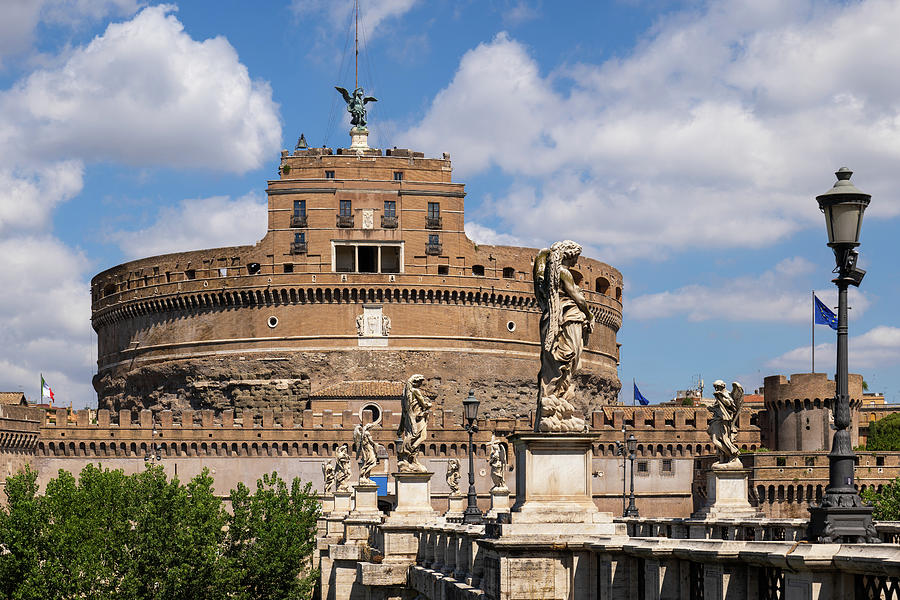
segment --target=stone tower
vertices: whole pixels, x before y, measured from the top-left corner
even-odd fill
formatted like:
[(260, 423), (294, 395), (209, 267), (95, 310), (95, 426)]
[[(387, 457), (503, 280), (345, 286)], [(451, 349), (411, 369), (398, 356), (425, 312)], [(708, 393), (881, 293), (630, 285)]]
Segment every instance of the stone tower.
[[(835, 382), (822, 373), (791, 374), (789, 381), (784, 375), (769, 376), (764, 379), (764, 399), (768, 420), (767, 438), (772, 450), (783, 451), (830, 451), (832, 441), (832, 403), (835, 392)], [(858, 446), (858, 414), (863, 396), (862, 384), (863, 376), (851, 373), (848, 378), (852, 425), (850, 429), (853, 447)]]

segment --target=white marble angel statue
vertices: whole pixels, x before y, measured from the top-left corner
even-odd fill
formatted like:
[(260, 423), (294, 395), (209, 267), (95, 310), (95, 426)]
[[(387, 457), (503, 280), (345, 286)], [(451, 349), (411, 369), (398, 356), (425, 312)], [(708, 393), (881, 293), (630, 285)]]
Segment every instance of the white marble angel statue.
[(397, 452), (398, 466), (398, 472), (425, 472), (427, 468), (418, 461), (418, 454), (421, 446), (427, 436), (427, 416), (432, 407), (421, 387), (425, 377), (416, 373), (410, 377), (406, 383), (401, 403), (402, 412), (397, 434), (401, 441)]
[(504, 470), (507, 461), (505, 450), (498, 439), (492, 434), (490, 445), (489, 463), (492, 482), (492, 491), (508, 491), (505, 481)]
[(554, 243), (549, 249), (542, 249), (534, 259), (533, 276), (535, 296), (542, 313), (540, 324), (541, 348), (541, 368), (539, 374), (539, 394), (534, 430), (544, 432), (581, 432), (587, 429), (584, 419), (576, 415), (572, 402), (575, 396), (575, 376), (580, 369), (582, 351), (593, 328), (595, 319), (578, 284), (582, 278), (573, 268), (582, 250), (581, 245), (569, 240)]
[(350, 492), (351, 464), (348, 445), (343, 443), (337, 450), (335, 454), (335, 492)]
[(322, 469), (324, 481), (324, 494), (329, 494), (335, 481), (335, 472), (334, 465), (331, 461), (327, 461), (322, 464)]
[(356, 449), (356, 457), (359, 463), (359, 483), (364, 484), (375, 484), (370, 478), (371, 472), (377, 464), (378, 460), (377, 455), (377, 447), (370, 430), (376, 424), (374, 422), (363, 425), (355, 425), (353, 438)]
[(459, 488), (460, 478), (460, 463), (458, 459), (453, 458), (448, 461), (446, 481), (450, 490), (450, 496), (459, 496), (460, 494)]
[(737, 428), (737, 421), (743, 402), (743, 389), (740, 383), (733, 381), (731, 394), (727, 391), (725, 381), (718, 380), (713, 383), (715, 403), (708, 408), (711, 414), (708, 424), (708, 432), (717, 451), (718, 457), (718, 465), (728, 465), (733, 468), (740, 468), (739, 449), (736, 444)]

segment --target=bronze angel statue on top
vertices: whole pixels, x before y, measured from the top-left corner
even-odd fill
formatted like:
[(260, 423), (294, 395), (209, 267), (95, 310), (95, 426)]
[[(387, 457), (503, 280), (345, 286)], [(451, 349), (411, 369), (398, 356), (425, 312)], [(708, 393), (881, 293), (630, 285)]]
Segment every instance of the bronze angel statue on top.
[(356, 88), (352, 94), (346, 89), (335, 85), (335, 89), (340, 92), (347, 105), (347, 109), (351, 116), (351, 124), (355, 128), (366, 129), (366, 111), (365, 104), (369, 102), (376, 102), (377, 98), (370, 96), (365, 96), (362, 88)]
[(708, 432), (717, 451), (719, 468), (726, 466), (733, 468), (740, 468), (739, 449), (736, 444), (737, 428), (737, 421), (743, 402), (743, 389), (740, 383), (733, 381), (731, 394), (727, 391), (725, 381), (718, 380), (713, 383), (715, 403), (707, 408), (711, 414), (708, 426)]

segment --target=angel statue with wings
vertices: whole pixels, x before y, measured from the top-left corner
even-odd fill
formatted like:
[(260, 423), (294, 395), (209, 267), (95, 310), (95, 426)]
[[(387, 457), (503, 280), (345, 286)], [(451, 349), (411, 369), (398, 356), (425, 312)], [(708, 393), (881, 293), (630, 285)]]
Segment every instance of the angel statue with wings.
[(347, 109), (351, 116), (351, 124), (355, 128), (362, 129), (366, 129), (366, 111), (365, 104), (369, 102), (377, 102), (376, 97), (365, 96), (362, 88), (356, 88), (351, 96), (347, 89), (335, 85), (335, 89), (340, 92), (347, 105)]
[(505, 450), (498, 439), (492, 434), (490, 445), (490, 453), (488, 462), (490, 467), (490, 473), (493, 485), (491, 490), (504, 491), (508, 491), (505, 481), (504, 472), (504, 468), (507, 462)]
[(450, 495), (455, 497), (460, 495), (459, 488), (460, 476), (461, 478), (460, 469), (460, 461), (456, 458), (451, 458), (448, 462), (446, 477), (446, 481), (450, 491)]
[(711, 415), (708, 425), (708, 432), (717, 451), (718, 457), (718, 465), (727, 466), (731, 468), (740, 468), (741, 464), (738, 458), (739, 450), (735, 442), (737, 433), (737, 421), (743, 402), (743, 389), (740, 383), (733, 381), (731, 394), (727, 391), (725, 381), (718, 380), (713, 383), (715, 403), (708, 407)]
[(364, 425), (357, 424), (354, 429), (353, 439), (356, 449), (356, 457), (359, 463), (359, 484), (375, 484), (369, 477), (371, 472), (377, 464), (377, 448), (370, 431), (376, 423), (372, 422)]
[(327, 461), (322, 464), (322, 469), (324, 481), (324, 492), (326, 495), (330, 492), (333, 485), (335, 481), (335, 471), (333, 463), (329, 461)]
[(401, 418), (397, 433), (400, 443), (397, 453), (398, 465), (398, 472), (427, 472), (426, 467), (418, 461), (418, 455), (421, 445), (427, 437), (427, 418), (432, 406), (421, 387), (424, 382), (424, 377), (420, 374), (414, 374), (406, 382), (401, 403)]
[(335, 454), (335, 492), (350, 492), (351, 463), (349, 455), (349, 450), (347, 444), (343, 444), (337, 450)]

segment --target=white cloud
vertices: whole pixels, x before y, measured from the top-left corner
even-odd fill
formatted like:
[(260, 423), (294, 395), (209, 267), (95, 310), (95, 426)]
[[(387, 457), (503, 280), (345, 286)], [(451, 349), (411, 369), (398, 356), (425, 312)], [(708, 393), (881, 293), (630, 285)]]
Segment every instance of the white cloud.
[(34, 41), (35, 30), (40, 22), (44, 22), (71, 27), (76, 27), (87, 21), (96, 21), (107, 16), (124, 16), (133, 14), (144, 3), (136, 0), (4, 0), (2, 7), (3, 17), (0, 21), (0, 58), (29, 51)]
[[(626, 317), (641, 320), (667, 318), (682, 314), (692, 321), (702, 321), (714, 319), (741, 322), (802, 322), (811, 320), (812, 302), (808, 289), (798, 289), (802, 277), (813, 271), (813, 264), (802, 258), (796, 257), (781, 261), (773, 269), (756, 276), (744, 276), (710, 285), (693, 284), (671, 291), (641, 295), (625, 304)], [(854, 316), (861, 316), (870, 305), (866, 297), (854, 289), (850, 294), (850, 302), (854, 309)], [(836, 305), (836, 291), (817, 291), (818, 297), (828, 305)]]
[(4, 258), (4, 267), (0, 274), (0, 286), (5, 291), (0, 297), (0, 316), (4, 325), (0, 330), (0, 389), (15, 390), (22, 386), (30, 399), (37, 399), (38, 374), (43, 373), (62, 402), (73, 402), (76, 407), (96, 403), (90, 381), (93, 367), (94, 335), (90, 325), (90, 302), (88, 272), (91, 266), (83, 255), (49, 235), (13, 235), (0, 239), (0, 253)]
[(582, 234), (577, 238), (607, 257), (657, 256), (691, 247), (757, 247), (782, 240), (820, 220), (813, 197), (832, 185), (831, 171), (843, 165), (866, 169), (853, 179), (861, 188), (875, 196), (870, 212), (875, 217), (900, 215), (900, 202), (892, 192), (895, 166), (900, 157), (900, 80), (883, 76), (900, 62), (900, 46), (894, 42), (900, 23), (900, 4), (886, 0), (845, 3), (801, 1), (789, 3), (738, 0), (725, 3), (704, 3), (700, 9), (678, 13), (660, 22), (632, 53), (597, 64), (564, 65), (544, 74), (527, 47), (503, 33), (465, 54), (450, 84), (436, 95), (419, 123), (397, 137), (406, 145), (430, 152), (452, 151), (457, 172), (464, 177), (496, 167), (517, 179), (517, 186), (488, 205), (514, 236), (547, 240)]
[(78, 161), (65, 161), (57, 163), (50, 164), (39, 170), (24, 172), (20, 170), (0, 169), (0, 234), (7, 234), (12, 230), (37, 230), (46, 228), (53, 209), (60, 203), (68, 200), (80, 193), (82, 188), (83, 165)]
[[(874, 368), (900, 365), (900, 328), (882, 325), (874, 328), (858, 336), (851, 336), (849, 343), (849, 362), (851, 372), (863, 372)], [(793, 369), (808, 368), (811, 363), (811, 346), (802, 346), (787, 352), (769, 361), (766, 365), (782, 372), (789, 372)], [(819, 343), (815, 348), (817, 371), (832, 372), (836, 361), (836, 347), (834, 343)], [(831, 331), (825, 327), (826, 333)]]
[(466, 222), (464, 227), (466, 236), (477, 244), (494, 245), (526, 246), (529, 245), (517, 237), (507, 234), (498, 232), (490, 228), (474, 222)]
[(49, 159), (77, 157), (88, 162), (108, 160), (141, 166), (203, 167), (239, 173), (256, 168), (279, 150), (281, 133), (278, 111), (268, 83), (252, 80), (233, 47), (222, 36), (198, 42), (185, 33), (182, 25), (170, 12), (173, 7), (162, 5), (145, 9), (128, 22), (110, 24), (104, 33), (84, 47), (73, 50), (62, 65), (35, 71), (0, 96), (0, 156), (41, 163)]
[(182, 201), (178, 207), (163, 208), (159, 213), (155, 222), (148, 227), (137, 231), (119, 231), (111, 234), (110, 238), (115, 241), (130, 259), (174, 252), (257, 243), (266, 233), (267, 209), (266, 200), (252, 193), (233, 200), (220, 196)]

